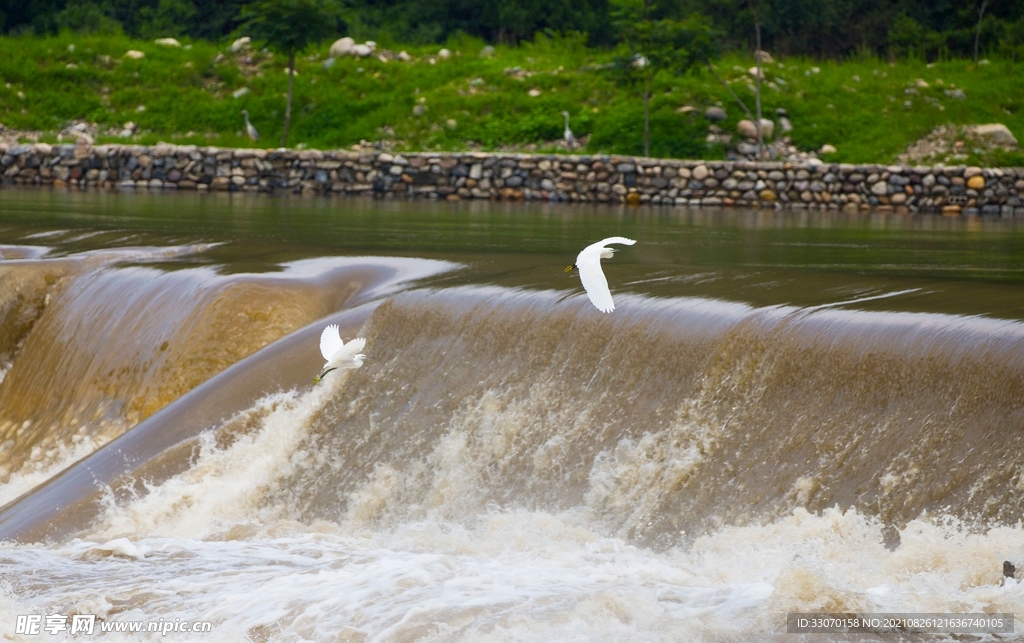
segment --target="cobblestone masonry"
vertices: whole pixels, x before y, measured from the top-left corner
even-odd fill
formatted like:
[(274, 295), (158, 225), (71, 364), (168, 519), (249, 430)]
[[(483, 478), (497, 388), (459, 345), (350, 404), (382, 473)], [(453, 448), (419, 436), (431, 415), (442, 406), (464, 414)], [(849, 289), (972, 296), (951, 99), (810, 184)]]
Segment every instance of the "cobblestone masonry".
[(56, 145), (40, 144), (0, 145), (0, 170), (4, 183), (61, 187), (283, 192), (414, 197), (440, 199), (490, 199), (644, 203), (681, 206), (720, 206), (864, 210), (905, 213), (940, 212), (944, 214), (1024, 216), (1024, 168), (936, 167), (767, 162), (674, 160), (618, 156), (539, 155), (486, 153), (406, 153), (294, 150), (231, 149), (160, 144), (153, 146), (117, 145)]

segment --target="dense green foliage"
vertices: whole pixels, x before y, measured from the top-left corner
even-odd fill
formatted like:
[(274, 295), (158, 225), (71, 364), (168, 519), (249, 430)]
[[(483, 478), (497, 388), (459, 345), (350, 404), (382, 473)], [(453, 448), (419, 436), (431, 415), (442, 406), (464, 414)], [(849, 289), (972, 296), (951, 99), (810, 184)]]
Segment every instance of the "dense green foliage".
[[(577, 138), (587, 137), (587, 152), (634, 153), (642, 152), (642, 103), (634, 91), (615, 82), (614, 52), (586, 46), (581, 38), (538, 38), (517, 46), (497, 46), (493, 56), (481, 56), (484, 42), (464, 37), (447, 42), (454, 55), (448, 60), (437, 57), (438, 46), (407, 47), (412, 61), (346, 57), (325, 68), (327, 42), (298, 56), (291, 143), (324, 149), (350, 146), (364, 139), (407, 150), (524, 149), (559, 150), (563, 124), (560, 112), (567, 109)], [(57, 37), (0, 37), (0, 122), (13, 129), (39, 131), (43, 140), (56, 141), (57, 133), (72, 120), (83, 119), (100, 124), (101, 140), (247, 146), (240, 109), (246, 108), (263, 136), (261, 145), (272, 145), (281, 135), (287, 85), (285, 57), (251, 49), (233, 55), (228, 48), (199, 40), (174, 48), (120, 36), (80, 36), (66, 33)], [(779, 106), (787, 109), (794, 124), (793, 143), (808, 151), (827, 143), (837, 146), (834, 161), (886, 162), (937, 126), (1001, 122), (1024, 140), (1024, 63), (998, 58), (976, 67), (970, 61), (955, 60), (929, 64), (916, 60), (892, 64), (871, 57), (836, 63), (782, 57), (765, 67), (764, 113), (771, 118)], [(703, 142), (709, 127), (701, 112), (710, 105), (720, 104), (730, 113), (722, 128), (732, 132), (742, 116), (725, 89), (707, 71), (682, 75), (664, 71), (653, 76), (651, 98), (651, 154), (657, 156), (722, 158), (723, 150)], [(718, 71), (747, 103), (752, 105), (751, 57), (730, 54), (715, 63)], [(964, 162), (1024, 165), (1021, 152), (985, 156), (966, 148)], [(141, 132), (127, 139), (117, 136), (126, 120), (138, 123)], [(144, 52), (142, 60), (124, 56), (129, 49)], [(946, 94), (962, 90), (964, 99)]]
[(295, 63), (296, 55), (313, 44), (317, 44), (338, 32), (338, 24), (341, 18), (341, 7), (337, 0), (255, 0), (241, 9), (240, 17), (242, 21), (241, 30), (250, 35), (256, 42), (287, 56), (289, 80), (281, 144), (286, 147), (291, 119)]
[(658, 74), (684, 75), (717, 55), (717, 48), (710, 27), (699, 14), (692, 14), (686, 21), (654, 17), (657, 7), (652, 0), (612, 0), (614, 26), (622, 42), (614, 66), (619, 82), (639, 93), (644, 104), (643, 123), (643, 153), (649, 155), (650, 98), (654, 80)]
[[(784, 55), (802, 55), (820, 58), (842, 58), (853, 54), (892, 57), (916, 56), (931, 61), (942, 58), (971, 56), (981, 0), (962, 2), (947, 0), (774, 0), (759, 2), (763, 41), (765, 50)], [(683, 14), (698, 11), (709, 16), (730, 47), (753, 50), (753, 19), (746, 0), (681, 0), (676, 10)], [(986, 6), (980, 38), (980, 51), (990, 54), (1013, 43), (1017, 32), (1024, 24), (1024, 4), (1018, 0), (990, 0)]]
[[(841, 59), (848, 56), (917, 57), (932, 60), (971, 56), (981, 0), (828, 0), (760, 0), (753, 5), (759, 9), (765, 49), (777, 54)], [(441, 43), (459, 32), (493, 43), (513, 44), (539, 33), (587, 33), (590, 45), (611, 46), (620, 41), (611, 26), (612, 3), (604, 0), (347, 0), (346, 31), (358, 39), (374, 39), (382, 43)], [(0, 34), (54, 34), (63, 29), (89, 33), (122, 33), (144, 39), (171, 36), (219, 40), (237, 32), (240, 9), (257, 0), (0, 0)], [(695, 13), (706, 15), (728, 49), (753, 51), (753, 18), (747, 0), (680, 0), (665, 4), (655, 19), (682, 19)], [(1024, 3), (1019, 0), (988, 0), (981, 26), (979, 45), (982, 55), (1024, 56)]]
[(335, 0), (255, 0), (241, 9), (239, 16), (242, 21), (240, 30), (258, 43), (265, 45), (278, 52), (288, 55), (300, 52), (313, 44), (317, 44), (338, 33), (341, 22), (341, 5)]

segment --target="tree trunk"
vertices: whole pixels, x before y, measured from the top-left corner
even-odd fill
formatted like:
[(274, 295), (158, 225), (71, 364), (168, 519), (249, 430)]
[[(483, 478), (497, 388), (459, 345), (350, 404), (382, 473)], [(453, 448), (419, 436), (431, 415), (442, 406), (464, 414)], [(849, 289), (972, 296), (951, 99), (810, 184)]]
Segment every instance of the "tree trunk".
[(755, 129), (757, 134), (758, 154), (759, 159), (765, 158), (765, 149), (761, 125), (762, 117), (761, 94), (762, 74), (761, 55), (761, 35), (759, 23), (759, 17), (750, 0), (748, 0), (748, 4), (754, 17), (756, 40), (755, 58), (757, 75), (755, 79), (755, 108), (756, 114)]
[(282, 147), (287, 147), (288, 134), (290, 125), (293, 89), (295, 58), (295, 51), (289, 52), (288, 74), (289, 74), (284, 127), (281, 143)]
[[(651, 87), (653, 72), (650, 67), (651, 62), (649, 56), (648, 42), (645, 42), (640, 53), (644, 55), (645, 63), (645, 81), (643, 94), (644, 106), (644, 119), (643, 134), (644, 140), (643, 153), (644, 157), (649, 157), (649, 107)], [(646, 22), (648, 18), (651, 2), (651, 0), (643, 0), (643, 5), (641, 17), (642, 22)]]
[(649, 157), (649, 105), (650, 99), (651, 77), (648, 76), (645, 82), (644, 97), (644, 129), (643, 133), (644, 137), (644, 156)]
[(980, 32), (983, 16), (988, 0), (983, 0), (980, 7), (974, 42), (974, 63), (976, 67), (978, 63), (978, 55)]

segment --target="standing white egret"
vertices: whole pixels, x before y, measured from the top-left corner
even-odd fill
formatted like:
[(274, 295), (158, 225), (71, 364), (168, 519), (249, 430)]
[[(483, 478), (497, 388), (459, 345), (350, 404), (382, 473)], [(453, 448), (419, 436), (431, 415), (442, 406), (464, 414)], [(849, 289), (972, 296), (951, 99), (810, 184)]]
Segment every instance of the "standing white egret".
[(323, 356), (327, 361), (322, 371), (312, 383), (317, 384), (328, 372), (339, 369), (354, 369), (362, 367), (366, 355), (359, 353), (365, 346), (366, 342), (365, 338), (356, 338), (345, 344), (340, 336), (338, 325), (329, 325), (323, 330), (320, 341), (320, 349)]
[(254, 142), (257, 142), (259, 139), (259, 134), (255, 127), (250, 123), (249, 119), (249, 115), (248, 110), (244, 109), (240, 111), (244, 115), (246, 132), (247, 136)]
[(637, 241), (622, 237), (610, 237), (588, 246), (578, 254), (575, 265), (565, 267), (565, 272), (570, 272), (575, 268), (579, 270), (581, 281), (592, 303), (602, 312), (608, 313), (614, 310), (614, 305), (605, 275), (602, 270), (600, 260), (604, 258), (611, 258), (615, 250), (605, 246), (609, 244), (616, 244), (633, 245)]
[(565, 122), (564, 132), (563, 137), (568, 149), (571, 151), (576, 147), (576, 140), (569, 126), (569, 114), (566, 110), (560, 113), (564, 116)]

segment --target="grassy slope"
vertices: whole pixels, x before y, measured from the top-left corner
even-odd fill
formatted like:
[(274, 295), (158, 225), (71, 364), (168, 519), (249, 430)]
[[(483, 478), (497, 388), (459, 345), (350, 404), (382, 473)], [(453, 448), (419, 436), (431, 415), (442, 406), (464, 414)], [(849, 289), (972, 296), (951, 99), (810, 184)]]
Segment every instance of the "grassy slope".
[[(361, 140), (392, 139), (397, 149), (496, 149), (533, 144), (529, 149), (554, 150), (562, 130), (561, 110), (569, 110), (576, 136), (590, 135), (588, 152), (640, 153), (641, 109), (639, 98), (615, 84), (599, 66), (610, 61), (610, 53), (585, 48), (575, 41), (540, 41), (515, 48), (499, 47), (492, 59), (478, 56), (482, 44), (467, 41), (448, 45), (457, 55), (429, 64), (437, 49), (409, 49), (413, 62), (344, 58), (326, 70), (327, 43), (299, 61), (291, 143), (324, 149), (348, 146)], [(67, 34), (51, 38), (0, 38), (0, 122), (12, 129), (41, 131), (43, 140), (55, 141), (57, 131), (74, 118), (95, 122), (112, 133), (128, 120), (142, 127), (134, 142), (167, 142), (244, 146), (240, 110), (246, 107), (263, 136), (261, 145), (276, 146), (281, 133), (286, 82), (283, 58), (260, 52), (232, 55), (225, 46), (196, 41), (187, 50), (119, 37), (89, 37)], [(976, 68), (968, 61), (941, 62), (931, 66), (913, 60), (894, 65), (874, 60), (831, 62), (786, 59), (767, 66), (767, 77), (777, 88), (764, 87), (764, 113), (770, 117), (776, 107), (786, 107), (794, 124), (793, 142), (808, 151), (829, 142), (839, 149), (830, 159), (851, 162), (891, 162), (906, 146), (938, 125), (1002, 122), (1024, 143), (1024, 69), (999, 60)], [(717, 158), (723, 150), (704, 145), (707, 123), (700, 114), (707, 105), (722, 104), (729, 113), (726, 129), (732, 130), (743, 113), (707, 71), (686, 77), (659, 76), (652, 102), (652, 155)], [(745, 71), (753, 61), (732, 54), (715, 65), (741, 97), (754, 104)], [(968, 162), (1024, 165), (1024, 153), (973, 154)], [(966, 101), (947, 97), (943, 91), (954, 86), (966, 92)], [(904, 94), (920, 77), (930, 85), (914, 94)], [(146, 58), (135, 60), (123, 56), (129, 48), (143, 51)], [(701, 111), (684, 115), (676, 110), (686, 103)], [(428, 108), (421, 117), (412, 116), (418, 101)], [(525, 70), (518, 78), (504, 71), (514, 66)], [(231, 93), (245, 86), (250, 92), (237, 99)], [(99, 140), (125, 140), (109, 135)], [(228, 58), (214, 62), (222, 51)]]

